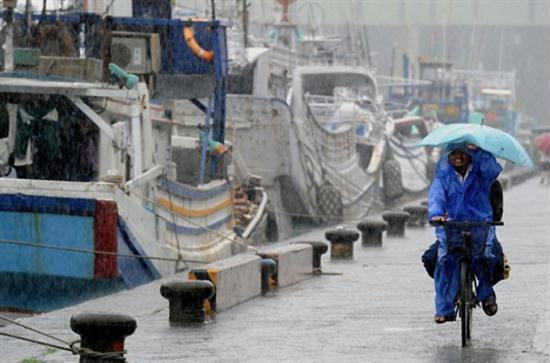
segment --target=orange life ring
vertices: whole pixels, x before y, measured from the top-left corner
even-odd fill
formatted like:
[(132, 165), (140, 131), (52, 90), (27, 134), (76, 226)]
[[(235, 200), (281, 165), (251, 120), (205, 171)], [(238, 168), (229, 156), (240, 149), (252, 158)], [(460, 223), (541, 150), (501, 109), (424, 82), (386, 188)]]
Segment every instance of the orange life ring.
[(194, 32), (191, 24), (185, 24), (183, 31), (183, 35), (187, 45), (192, 52), (197, 56), (202, 59), (209, 62), (213, 60), (214, 56), (213, 51), (207, 51), (200, 47), (196, 40), (195, 41)]

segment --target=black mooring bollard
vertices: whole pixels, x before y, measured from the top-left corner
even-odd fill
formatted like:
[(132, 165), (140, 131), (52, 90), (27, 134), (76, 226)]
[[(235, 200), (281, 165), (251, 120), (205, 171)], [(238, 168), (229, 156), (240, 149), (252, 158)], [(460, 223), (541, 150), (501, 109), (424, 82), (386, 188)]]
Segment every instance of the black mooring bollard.
[(89, 313), (84, 312), (75, 314), (71, 317), (70, 324), (71, 329), (81, 337), (80, 347), (96, 352), (107, 354), (103, 357), (95, 355), (88, 355), (84, 352), (80, 356), (80, 363), (110, 363), (121, 362), (120, 357), (124, 358), (124, 341), (126, 337), (134, 333), (137, 326), (136, 320), (128, 315), (100, 313)]
[(359, 233), (356, 231), (341, 229), (343, 230), (330, 230), (325, 233), (325, 238), (330, 241), (331, 245), (331, 258), (352, 259), (353, 257), (353, 244), (359, 237)]
[(410, 214), (410, 216), (407, 222), (407, 227), (425, 227), (428, 219), (428, 207), (421, 205), (419, 206), (407, 206), (403, 208), (404, 211)]
[(328, 251), (328, 246), (325, 242), (317, 241), (297, 241), (291, 243), (302, 244), (308, 244), (312, 246), (313, 250), (313, 259), (312, 264), (313, 270), (313, 274), (322, 274), (321, 267), (321, 256)]
[(387, 211), (382, 214), (382, 218), (388, 223), (387, 232), (387, 236), (392, 237), (404, 237), (405, 231), (405, 224), (409, 217), (409, 213), (402, 211)]
[(207, 280), (191, 280), (187, 281), (174, 281), (163, 284), (160, 289), (160, 292), (163, 297), (169, 300), (169, 320), (172, 325), (184, 325), (187, 323), (203, 323), (205, 319), (204, 300), (211, 298), (215, 292), (215, 287), (213, 283)]
[(357, 225), (358, 230), (362, 232), (362, 246), (378, 246), (382, 245), (382, 237), (383, 231), (387, 229), (387, 223), (383, 221), (371, 219), (367, 219)]
[(261, 289), (262, 293), (266, 293), (272, 289), (271, 287), (270, 278), (277, 273), (277, 263), (273, 259), (269, 258), (262, 258), (260, 262), (261, 262)]

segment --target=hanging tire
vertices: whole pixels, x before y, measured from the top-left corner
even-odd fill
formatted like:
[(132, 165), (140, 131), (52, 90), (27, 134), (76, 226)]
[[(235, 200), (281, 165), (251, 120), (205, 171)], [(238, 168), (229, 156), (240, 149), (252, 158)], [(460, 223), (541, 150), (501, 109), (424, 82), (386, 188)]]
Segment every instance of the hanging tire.
[(385, 160), (382, 171), (383, 184), (384, 196), (387, 201), (397, 199), (403, 195), (403, 187), (402, 182), (401, 169), (399, 164), (397, 160), (393, 159)]

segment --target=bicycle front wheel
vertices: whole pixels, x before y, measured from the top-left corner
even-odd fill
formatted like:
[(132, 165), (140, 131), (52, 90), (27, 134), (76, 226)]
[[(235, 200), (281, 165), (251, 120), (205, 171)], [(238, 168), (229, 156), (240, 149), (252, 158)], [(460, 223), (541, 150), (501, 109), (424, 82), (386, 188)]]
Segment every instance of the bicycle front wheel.
[(466, 346), (471, 338), (472, 314), (472, 295), (473, 297), (471, 275), (467, 261), (462, 261), (460, 265), (460, 299), (459, 304), (461, 323), (462, 347)]

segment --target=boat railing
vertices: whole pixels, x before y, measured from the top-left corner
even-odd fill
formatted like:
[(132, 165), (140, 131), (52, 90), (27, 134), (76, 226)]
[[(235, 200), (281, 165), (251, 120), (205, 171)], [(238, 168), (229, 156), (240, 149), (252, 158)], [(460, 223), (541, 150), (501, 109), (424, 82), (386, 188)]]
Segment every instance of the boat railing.
[(81, 182), (69, 181), (49, 180), (27, 179), (0, 178), (0, 194), (29, 195), (34, 195), (46, 197), (81, 198), (92, 198), (106, 200), (113, 200), (117, 186), (113, 183), (91, 181), (93, 182)]
[(325, 66), (338, 65), (355, 66), (360, 65), (361, 58), (357, 56), (344, 56), (336, 54), (332, 55), (320, 54), (315, 54), (311, 52), (292, 50), (288, 47), (277, 44), (275, 44), (270, 47), (270, 65), (273, 73), (280, 75), (285, 74), (290, 75), (292, 69), (300, 65), (310, 65)]
[(374, 121), (374, 117), (373, 113), (377, 110), (374, 110), (365, 103), (370, 101), (360, 97), (347, 96), (345, 97), (337, 97), (331, 96), (306, 94), (304, 98), (310, 110), (314, 115), (317, 120), (321, 124), (326, 128), (330, 129), (331, 124), (331, 119), (340, 106), (345, 103), (356, 103), (365, 108), (365, 112), (357, 113), (353, 113), (346, 119), (339, 118), (338, 125), (350, 125), (355, 127), (362, 123)]
[(389, 76), (378, 75), (375, 77), (377, 82), (378, 88), (397, 87), (415, 87), (428, 86), (432, 83), (430, 81), (418, 79)]
[(306, 102), (310, 103), (321, 104), (331, 104), (337, 106), (344, 102), (356, 102), (361, 103), (371, 101), (366, 97), (349, 95), (343, 96), (335, 96), (319, 95), (308, 93), (304, 97)]

